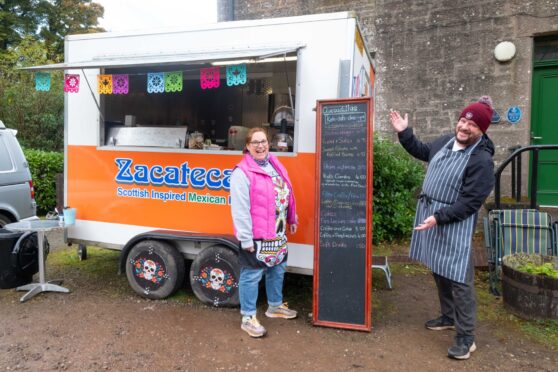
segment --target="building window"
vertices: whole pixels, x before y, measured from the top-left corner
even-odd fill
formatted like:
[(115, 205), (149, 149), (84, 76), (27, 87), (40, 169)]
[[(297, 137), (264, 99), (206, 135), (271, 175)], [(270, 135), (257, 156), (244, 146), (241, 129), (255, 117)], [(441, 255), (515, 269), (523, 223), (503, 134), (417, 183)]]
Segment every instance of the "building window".
[(534, 47), (534, 62), (558, 61), (558, 35), (552, 35), (548, 36), (535, 38)]

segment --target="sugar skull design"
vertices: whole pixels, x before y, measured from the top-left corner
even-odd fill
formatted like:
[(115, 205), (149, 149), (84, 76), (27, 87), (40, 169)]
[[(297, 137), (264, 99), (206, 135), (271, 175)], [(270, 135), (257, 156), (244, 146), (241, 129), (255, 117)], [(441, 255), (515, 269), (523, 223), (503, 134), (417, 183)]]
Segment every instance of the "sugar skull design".
[(207, 266), (202, 268), (199, 276), (195, 276), (194, 279), (200, 282), (203, 287), (217, 291), (226, 294), (230, 294), (234, 287), (238, 287), (238, 284), (233, 276), (227, 271), (216, 267)]
[(276, 232), (277, 236), (285, 235), (286, 231), (286, 220), (288, 203), (289, 193), (289, 189), (287, 185), (281, 177), (276, 177), (273, 179), (274, 183), (274, 187), (276, 194)]
[(285, 235), (283, 235), (271, 240), (257, 241), (256, 244), (256, 256), (258, 260), (266, 264), (266, 266), (271, 267), (280, 264), (284, 259), (287, 253), (287, 240)]
[(256, 258), (267, 266), (270, 267), (280, 264), (285, 258), (287, 254), (286, 222), (289, 195), (290, 191), (287, 184), (280, 176), (273, 177), (273, 179), (275, 193), (276, 221), (276, 238), (269, 240), (264, 240), (256, 244)]
[(165, 276), (165, 271), (163, 267), (155, 261), (147, 259), (140, 257), (134, 262), (135, 274), (138, 277), (144, 279), (153, 283), (157, 284), (161, 282)]

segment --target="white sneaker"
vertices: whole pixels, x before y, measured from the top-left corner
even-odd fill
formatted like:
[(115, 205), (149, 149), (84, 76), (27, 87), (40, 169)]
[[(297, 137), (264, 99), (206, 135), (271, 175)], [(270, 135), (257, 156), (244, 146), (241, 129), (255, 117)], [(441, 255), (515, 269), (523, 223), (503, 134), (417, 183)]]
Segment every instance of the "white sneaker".
[(269, 306), (267, 311), (266, 311), (265, 315), (270, 318), (275, 318), (292, 319), (297, 317), (297, 312), (288, 308), (287, 303), (284, 303), (276, 307)]
[(251, 337), (258, 338), (264, 336), (266, 333), (266, 329), (260, 324), (255, 315), (253, 316), (247, 317), (243, 317), (243, 319), (241, 325), (241, 329), (248, 333)]

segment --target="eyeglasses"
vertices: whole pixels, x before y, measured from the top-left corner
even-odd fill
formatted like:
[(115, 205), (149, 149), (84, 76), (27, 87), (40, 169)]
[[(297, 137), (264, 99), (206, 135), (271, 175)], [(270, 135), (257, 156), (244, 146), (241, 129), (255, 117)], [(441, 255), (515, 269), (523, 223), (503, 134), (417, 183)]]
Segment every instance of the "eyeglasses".
[(249, 142), (251, 146), (257, 147), (259, 145), (265, 146), (269, 143), (268, 142), (267, 140), (263, 140), (259, 141), (253, 141)]

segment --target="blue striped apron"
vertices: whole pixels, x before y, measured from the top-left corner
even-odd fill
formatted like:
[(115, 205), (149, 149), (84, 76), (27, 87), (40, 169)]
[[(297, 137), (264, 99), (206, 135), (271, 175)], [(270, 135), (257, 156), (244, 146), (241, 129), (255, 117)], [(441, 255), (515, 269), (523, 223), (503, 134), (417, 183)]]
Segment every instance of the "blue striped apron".
[[(436, 225), (431, 229), (420, 231), (413, 230), (410, 252), (410, 257), (421, 262), (437, 274), (457, 282), (464, 283), (470, 259), (472, 237), (476, 220), (476, 213), (462, 221), (443, 225)], [(461, 190), (463, 175), (471, 153), (480, 141), (462, 151), (452, 151), (454, 137), (432, 158), (429, 164), (418, 203), (415, 217), (414, 226), (420, 224), (428, 217), (434, 215), (435, 211), (455, 203)]]

